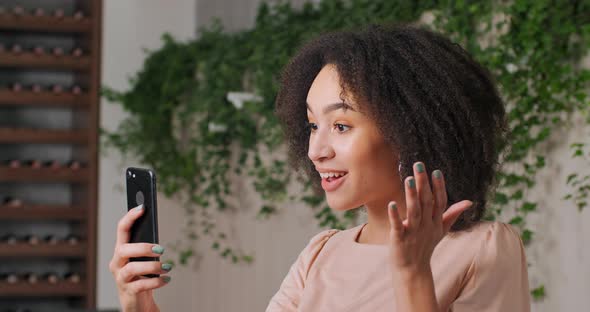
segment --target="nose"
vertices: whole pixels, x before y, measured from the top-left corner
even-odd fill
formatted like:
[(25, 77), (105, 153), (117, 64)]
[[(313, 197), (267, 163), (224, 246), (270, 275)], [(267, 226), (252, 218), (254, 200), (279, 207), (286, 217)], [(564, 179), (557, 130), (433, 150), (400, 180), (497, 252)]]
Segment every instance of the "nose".
[(321, 161), (335, 157), (335, 153), (332, 144), (329, 139), (327, 134), (322, 134), (321, 131), (317, 131), (310, 135), (308, 154), (309, 159), (314, 162)]

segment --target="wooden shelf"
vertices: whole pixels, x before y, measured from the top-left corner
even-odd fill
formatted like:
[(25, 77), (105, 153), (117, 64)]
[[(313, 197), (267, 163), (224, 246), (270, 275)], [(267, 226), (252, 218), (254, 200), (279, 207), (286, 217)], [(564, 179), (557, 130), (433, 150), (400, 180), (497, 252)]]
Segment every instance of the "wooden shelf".
[(61, 281), (55, 284), (53, 284), (46, 282), (39, 282), (35, 284), (31, 284), (27, 282), (19, 282), (12, 284), (4, 282), (0, 282), (0, 297), (38, 297), (61, 296), (84, 297), (86, 294), (86, 283), (83, 279), (80, 283), (73, 283), (66, 281)]
[(74, 129), (70, 130), (57, 130), (39, 129), (17, 128), (0, 128), (0, 143), (37, 143), (46, 144), (54, 143), (79, 144), (86, 143), (88, 139), (88, 133), (84, 130), (78, 130)]
[(0, 205), (0, 220), (83, 220), (86, 215), (86, 211), (80, 207), (76, 207), (57, 205), (41, 205), (25, 204), (20, 207), (14, 207), (6, 205)]
[(46, 16), (38, 17), (30, 15), (17, 16), (12, 14), (0, 14), (0, 30), (25, 31), (52, 32), (63, 33), (80, 33), (89, 32), (92, 28), (92, 21), (90, 18), (86, 18), (79, 20), (72, 17), (67, 17), (59, 18), (51, 16)]
[(56, 56), (51, 54), (37, 55), (31, 52), (24, 52), (19, 54), (15, 54), (6, 51), (4, 52), (0, 52), (0, 66), (6, 67), (29, 68), (52, 69), (84, 70), (89, 69), (90, 63), (90, 56), (85, 56), (76, 57), (68, 55)]
[(6, 89), (4, 90), (0, 90), (0, 106), (10, 106), (29, 105), (36, 106), (59, 107), (87, 107), (89, 102), (88, 94), (84, 93), (77, 95), (69, 93), (54, 94), (53, 92), (47, 91), (38, 92), (26, 91), (14, 92)]
[(61, 169), (42, 168), (38, 169), (28, 168), (18, 168), (0, 167), (0, 182), (88, 182), (88, 169), (84, 168), (74, 170), (65, 168)]
[[(16, 7), (8, 8), (0, 14), (0, 31), (11, 39), (0, 53), (0, 71), (7, 71), (6, 83), (19, 82), (23, 85), (20, 91), (14, 92), (10, 89), (0, 85), (0, 108), (13, 110), (22, 107), (41, 119), (47, 112), (60, 114), (52, 108), (72, 111), (72, 123), (64, 126), (57, 120), (51, 122), (52, 126), (39, 129), (39, 126), (15, 120), (0, 127), (0, 153), (13, 152), (12, 149), (27, 148), (22, 159), (34, 159), (37, 147), (47, 150), (68, 148), (75, 157), (84, 159), (84, 166), (79, 169), (45, 167), (37, 169), (25, 165), (15, 169), (0, 163), (0, 184), (10, 189), (15, 188), (16, 193), (38, 183), (56, 184), (63, 191), (71, 191), (71, 201), (61, 205), (29, 204), (30, 198), (22, 197), (23, 205), (19, 207), (0, 204), (0, 223), (31, 223), (31, 234), (47, 234), (44, 228), (37, 229), (35, 223), (48, 223), (59, 234), (61, 228), (74, 226), (76, 234), (84, 238), (80, 244), (71, 245), (66, 242), (55, 245), (43, 243), (33, 245), (20, 241), (16, 244), (0, 243), (0, 267), (8, 260), (15, 263), (14, 272), (35, 271), (38, 261), (51, 267), (51, 262), (60, 259), (67, 259), (67, 270), (75, 270), (85, 278), (79, 283), (64, 281), (54, 284), (43, 281), (33, 284), (23, 281), (12, 284), (0, 280), (0, 301), (33, 301), (37, 298), (55, 298), (60, 301), (58, 309), (51, 305), (42, 307), (48, 310), (92, 310), (96, 309), (98, 171), (100, 131), (99, 122), (102, 22), (103, 0), (73, 0), (61, 9), (69, 12), (73, 9), (84, 13), (84, 18), (76, 18), (72, 16), (56, 17), (50, 13), (57, 8), (46, 1), (37, 1), (37, 7), (47, 12), (46, 16), (34, 16), (31, 12), (31, 7), (24, 6), (22, 15), (14, 14)], [(34, 53), (29, 47), (30, 41), (45, 47), (53, 47), (55, 42), (67, 39), (85, 52), (77, 58), (64, 47), (64, 55), (55, 56), (48, 48), (45, 54)], [(84, 92), (74, 95), (69, 90), (56, 94), (47, 87), (36, 93), (27, 85), (35, 82), (45, 84), (59, 84), (62, 76), (79, 84)], [(11, 44), (20, 44), (22, 49), (21, 53), (12, 53)], [(25, 74), (20, 80), (10, 76), (12, 71)], [(52, 202), (49, 197), (45, 202)]]
[(18, 242), (20, 243), (12, 244), (0, 243), (0, 258), (32, 258), (36, 257), (53, 258), (83, 258), (85, 255), (86, 244), (82, 242), (75, 245), (71, 245), (67, 243), (63, 242), (53, 245), (47, 244), (42, 242), (37, 245), (33, 245), (23, 242)]

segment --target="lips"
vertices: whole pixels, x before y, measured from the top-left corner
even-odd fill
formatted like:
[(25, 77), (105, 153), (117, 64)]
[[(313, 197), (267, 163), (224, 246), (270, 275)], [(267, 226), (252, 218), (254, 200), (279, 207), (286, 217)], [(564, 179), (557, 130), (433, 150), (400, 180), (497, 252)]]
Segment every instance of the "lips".
[(343, 184), (347, 177), (348, 173), (347, 173), (342, 176), (338, 177), (329, 177), (321, 180), (321, 184), (323, 189), (327, 192), (331, 192), (336, 190), (337, 189)]

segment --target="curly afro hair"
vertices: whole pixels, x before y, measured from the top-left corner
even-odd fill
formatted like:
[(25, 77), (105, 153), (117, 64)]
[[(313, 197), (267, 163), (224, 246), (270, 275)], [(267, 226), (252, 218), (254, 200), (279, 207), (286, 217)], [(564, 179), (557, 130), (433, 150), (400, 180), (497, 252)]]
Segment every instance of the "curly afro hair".
[(423, 161), (429, 169), (439, 169), (444, 172), (449, 204), (468, 199), (475, 204), (461, 215), (451, 230), (457, 231), (466, 229), (484, 217), (487, 198), (496, 184), (495, 176), (499, 164), (500, 152), (506, 144), (508, 130), (504, 104), (487, 69), (479, 64), (459, 45), (439, 34), (417, 26), (403, 25), (391, 26), (371, 25), (361, 30), (351, 30), (326, 33), (303, 45), (285, 68), (281, 76), (282, 83), (276, 99), (275, 113), (282, 125), (289, 152), (289, 161), (295, 170), (303, 170), (311, 180), (314, 191), (321, 195), (321, 180), (311, 160), (307, 157), (310, 131), (306, 111), (306, 97), (311, 84), (321, 69), (329, 63), (336, 67), (344, 94), (352, 94), (363, 112), (373, 120), (386, 141), (400, 156), (402, 181), (413, 173), (412, 164), (417, 161)]

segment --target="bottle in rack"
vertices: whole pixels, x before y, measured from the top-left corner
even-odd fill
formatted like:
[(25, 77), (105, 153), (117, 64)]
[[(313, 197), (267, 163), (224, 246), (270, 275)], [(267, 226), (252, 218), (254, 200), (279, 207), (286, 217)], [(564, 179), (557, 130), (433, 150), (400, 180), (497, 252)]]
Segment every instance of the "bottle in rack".
[(52, 272), (48, 272), (42, 275), (42, 280), (43, 280), (50, 284), (56, 284), (58, 283), (60, 279), (58, 275), (56, 273)]
[(18, 275), (14, 273), (4, 273), (0, 274), (0, 281), (10, 284), (15, 284), (19, 282), (19, 280), (20, 280)]
[(22, 275), (22, 280), (26, 281), (30, 284), (37, 284), (39, 280), (39, 276), (36, 274), (32, 272), (27, 272), (23, 274)]
[(33, 48), (33, 53), (38, 56), (44, 55), (45, 53), (45, 48), (42, 46), (41, 46), (38, 45)]
[(13, 14), (17, 16), (21, 16), (24, 15), (25, 11), (23, 7), (21, 6), (15, 6), (13, 9)]
[(17, 55), (21, 53), (22, 53), (23, 49), (21, 45), (17, 44), (13, 44), (11, 50), (12, 53)]
[(64, 53), (63, 48), (59, 47), (54, 47), (52, 50), (52, 52), (54, 56), (58, 56), (58, 57), (63, 55)]
[(16, 159), (10, 159), (12, 160), (7, 160), (5, 161), (5, 165), (10, 168), (19, 168), (21, 167), (21, 163), (20, 160)]
[(11, 197), (12, 196), (8, 196), (4, 198), (2, 202), (4, 206), (10, 207), (13, 208), (18, 208), (23, 206), (23, 201), (17, 198)]
[(53, 16), (59, 19), (63, 18), (65, 14), (64, 15), (64, 10), (62, 9), (56, 9), (53, 14)]
[(71, 51), (71, 55), (75, 57), (79, 57), (83, 55), (83, 50), (80, 48), (75, 48)]
[(84, 11), (77, 11), (73, 14), (73, 18), (77, 20), (80, 20), (84, 18), (85, 16), (83, 12)]
[(14, 92), (18, 92), (22, 91), (22, 85), (20, 83), (16, 82), (12, 84), (11, 89)]
[(35, 93), (40, 93), (43, 89), (41, 85), (37, 84), (33, 84), (31, 87), (31, 91)]
[(9, 234), (11, 233), (7, 234), (6, 234), (0, 237), (0, 243), (4, 244), (13, 245), (17, 244), (19, 240), (18, 237), (13, 234)]
[(80, 237), (76, 235), (72, 234), (68, 235), (64, 238), (64, 241), (71, 245), (78, 245), (80, 242)]
[(41, 169), (42, 167), (43, 166), (41, 161), (34, 159), (33, 160), (29, 160), (25, 161), (26, 166), (28, 166), (30, 168), (37, 169)]
[(46, 235), (43, 240), (45, 244), (52, 245), (57, 245), (60, 241), (58, 237), (52, 234), (48, 234), (50, 235)]
[(29, 234), (24, 236), (24, 241), (31, 245), (39, 245), (40, 241), (39, 237), (37, 235), (31, 234)]
[(81, 282), (81, 275), (75, 272), (69, 272), (65, 274), (64, 275), (64, 279), (69, 282), (77, 284)]
[(45, 12), (43, 8), (37, 8), (33, 10), (33, 15), (36, 17), (41, 17), (45, 15)]
[(53, 85), (52, 90), (53, 93), (56, 94), (61, 94), (63, 91), (63, 87), (61, 85), (55, 84), (57, 85)]
[(61, 164), (59, 161), (55, 160), (49, 160), (44, 162), (43, 163), (43, 167), (51, 169), (56, 170), (61, 168)]
[(72, 170), (77, 170), (83, 167), (85, 165), (81, 162), (76, 160), (71, 160), (67, 163), (67, 167)]
[(73, 85), (71, 89), (71, 93), (75, 95), (80, 95), (82, 92), (82, 88), (80, 86), (76, 85)]

